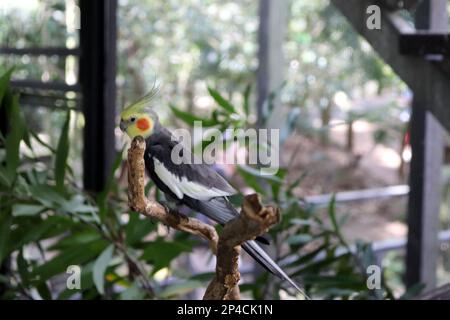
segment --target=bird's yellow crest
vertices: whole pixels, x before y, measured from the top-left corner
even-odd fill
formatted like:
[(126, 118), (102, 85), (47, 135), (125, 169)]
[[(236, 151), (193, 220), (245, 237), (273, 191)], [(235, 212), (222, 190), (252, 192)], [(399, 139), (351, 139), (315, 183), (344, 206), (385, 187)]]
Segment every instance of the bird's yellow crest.
[(128, 136), (132, 139), (137, 136), (141, 136), (146, 138), (152, 134), (155, 124), (157, 120), (156, 114), (151, 110), (150, 103), (152, 99), (158, 91), (154, 88), (147, 94), (141, 98), (137, 101), (128, 106), (121, 112), (120, 117), (120, 127), (122, 131), (126, 132)]

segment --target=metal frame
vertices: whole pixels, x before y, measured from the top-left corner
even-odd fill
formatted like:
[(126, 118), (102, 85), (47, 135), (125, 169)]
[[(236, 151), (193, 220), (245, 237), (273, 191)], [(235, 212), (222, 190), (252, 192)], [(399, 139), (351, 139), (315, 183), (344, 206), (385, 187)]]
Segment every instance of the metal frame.
[(103, 187), (108, 177), (115, 153), (115, 139), (114, 135), (116, 102), (116, 87), (115, 82), (116, 72), (117, 4), (117, 0), (103, 0), (99, 1), (85, 0), (80, 0), (81, 23), (80, 38), (81, 53), (80, 60), (80, 79), (83, 95), (83, 110), (85, 117), (83, 162), (84, 168), (84, 185), (87, 190), (100, 191)]
[[(442, 131), (434, 118), (438, 119), (443, 127), (450, 131), (450, 109), (448, 105), (450, 98), (450, 71), (445, 56), (441, 56), (439, 62), (430, 62), (427, 56), (423, 56), (426, 52), (413, 52), (422, 47), (415, 42), (412, 55), (401, 55), (399, 49), (405, 51), (404, 40), (406, 36), (417, 35), (416, 29), (411, 27), (384, 1), (377, 2), (381, 7), (381, 30), (369, 30), (366, 26), (366, 9), (374, 2), (367, 0), (332, 0), (332, 2), (355, 28), (406, 83), (414, 91), (414, 96), (411, 138), (413, 154), (410, 178), (410, 193), (408, 211), (408, 221), (407, 270), (406, 274), (407, 286), (419, 282), (424, 283), (428, 289), (435, 285), (436, 272), (438, 216), (440, 193), (440, 171), (442, 160)], [(417, 29), (430, 29), (431, 34), (438, 32), (447, 32), (438, 29), (440, 24), (446, 24), (446, 0), (430, 0), (421, 2), (419, 6), (416, 22)], [(447, 49), (432, 47), (433, 51), (443, 52)], [(420, 31), (420, 36), (426, 36), (428, 31)]]
[[(116, 99), (116, 88), (115, 84), (116, 66), (117, 0), (79, 0), (81, 24), (80, 37), (80, 47), (71, 49), (60, 47), (42, 47), (20, 48), (0, 47), (0, 55), (39, 55), (64, 57), (69, 56), (76, 56), (80, 59), (79, 83), (69, 85), (63, 82), (45, 82), (30, 79), (22, 80), (12, 80), (10, 85), (24, 92), (20, 102), (28, 105), (37, 104), (53, 108), (56, 101), (73, 101), (76, 105), (75, 109), (83, 111), (85, 118), (83, 164), (84, 171), (83, 176), (84, 185), (87, 190), (96, 191), (102, 190), (106, 182), (112, 162), (115, 156), (115, 142), (114, 138)], [(81, 93), (82, 98), (68, 99), (63, 96), (67, 92)], [(0, 127), (3, 133), (7, 129), (6, 116), (1, 116)]]

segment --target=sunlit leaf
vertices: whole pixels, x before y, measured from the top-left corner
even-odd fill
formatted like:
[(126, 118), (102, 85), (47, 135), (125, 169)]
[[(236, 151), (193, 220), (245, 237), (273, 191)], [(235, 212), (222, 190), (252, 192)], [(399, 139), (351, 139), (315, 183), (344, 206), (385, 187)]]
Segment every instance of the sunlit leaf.
[(66, 173), (67, 160), (69, 152), (69, 128), (71, 111), (69, 110), (67, 113), (66, 117), (56, 151), (55, 164), (55, 175), (56, 185), (59, 192), (60, 192), (64, 189), (65, 171)]
[(217, 91), (214, 89), (210, 87), (208, 87), (208, 91), (211, 96), (218, 104), (220, 106), (230, 114), (235, 113), (236, 113), (235, 107), (227, 100)]
[(175, 116), (190, 126), (194, 126), (195, 122), (199, 122), (201, 123), (203, 127), (210, 127), (218, 124), (217, 120), (212, 119), (204, 118), (196, 116), (191, 113), (183, 111), (179, 109), (175, 106), (171, 104), (169, 106)]
[(98, 292), (101, 294), (104, 294), (104, 284), (105, 272), (112, 258), (114, 250), (114, 246), (113, 245), (109, 245), (96, 260), (93, 267), (93, 280)]
[(168, 298), (181, 295), (186, 294), (198, 288), (202, 288), (204, 287), (204, 283), (200, 281), (192, 280), (186, 280), (188, 281), (184, 281), (181, 283), (173, 284), (166, 287), (159, 295), (163, 298)]
[(12, 215), (16, 217), (19, 216), (31, 216), (36, 215), (43, 211), (45, 207), (41, 205), (23, 204), (14, 204), (12, 208)]

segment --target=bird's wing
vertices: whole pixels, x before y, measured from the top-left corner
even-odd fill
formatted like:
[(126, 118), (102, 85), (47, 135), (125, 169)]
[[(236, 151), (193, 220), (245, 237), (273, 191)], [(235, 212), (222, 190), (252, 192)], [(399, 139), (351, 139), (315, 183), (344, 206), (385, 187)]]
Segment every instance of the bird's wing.
[(184, 161), (179, 164), (173, 162), (172, 155), (172, 151), (179, 142), (172, 139), (169, 131), (164, 131), (154, 134), (147, 142), (147, 150), (151, 159), (147, 159), (153, 162), (153, 170), (160, 180), (176, 195), (178, 199), (182, 199), (185, 195), (197, 200), (208, 200), (212, 198), (232, 195), (237, 192), (230, 184), (209, 165), (203, 164), (189, 163), (188, 159), (193, 163), (193, 158), (189, 150), (183, 148), (182, 151)]
[[(210, 179), (206, 184), (206, 181), (202, 181), (202, 176), (195, 177), (191, 180), (181, 169), (181, 174), (178, 175), (177, 173), (169, 170), (164, 163), (163, 163), (155, 157), (153, 159), (155, 172), (158, 176), (171, 190), (179, 199), (182, 199), (185, 195), (198, 200), (208, 200), (215, 197), (229, 196), (237, 192), (228, 188), (223, 188), (224, 184), (222, 181), (216, 181), (223, 178), (214, 171), (214, 174), (209, 174)], [(197, 166), (188, 166), (181, 164), (179, 166), (184, 166), (184, 170), (195, 170)]]

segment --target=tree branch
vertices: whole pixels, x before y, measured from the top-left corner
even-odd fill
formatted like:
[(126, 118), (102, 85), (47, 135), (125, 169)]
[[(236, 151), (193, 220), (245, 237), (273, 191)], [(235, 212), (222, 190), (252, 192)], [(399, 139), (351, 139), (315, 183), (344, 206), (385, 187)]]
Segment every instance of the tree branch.
[(268, 228), (279, 221), (280, 213), (278, 208), (271, 206), (263, 206), (258, 195), (254, 194), (245, 197), (242, 210), (240, 215), (226, 224), (219, 238), (215, 228), (197, 219), (188, 217), (178, 212), (170, 211), (164, 206), (153, 200), (147, 199), (145, 195), (145, 164), (144, 160), (145, 142), (142, 137), (133, 138), (128, 154), (128, 202), (131, 209), (150, 218), (155, 219), (172, 228), (200, 236), (209, 241), (210, 246), (213, 252), (217, 256), (215, 276), (208, 286), (203, 299), (226, 300), (234, 300), (240, 298), (238, 283), (240, 279), (240, 274), (238, 268), (238, 261), (241, 244), (267, 232)]
[(240, 279), (240, 274), (238, 268), (238, 259), (240, 252), (240, 245), (245, 242), (253, 239), (267, 232), (268, 228), (279, 221), (280, 217), (280, 213), (278, 208), (271, 206), (263, 206), (258, 195), (254, 194), (245, 197), (241, 214), (236, 218), (226, 224), (219, 238), (217, 255), (216, 270), (216, 274), (206, 290), (204, 297), (205, 300), (235, 300), (240, 298), (239, 289), (237, 285)]

